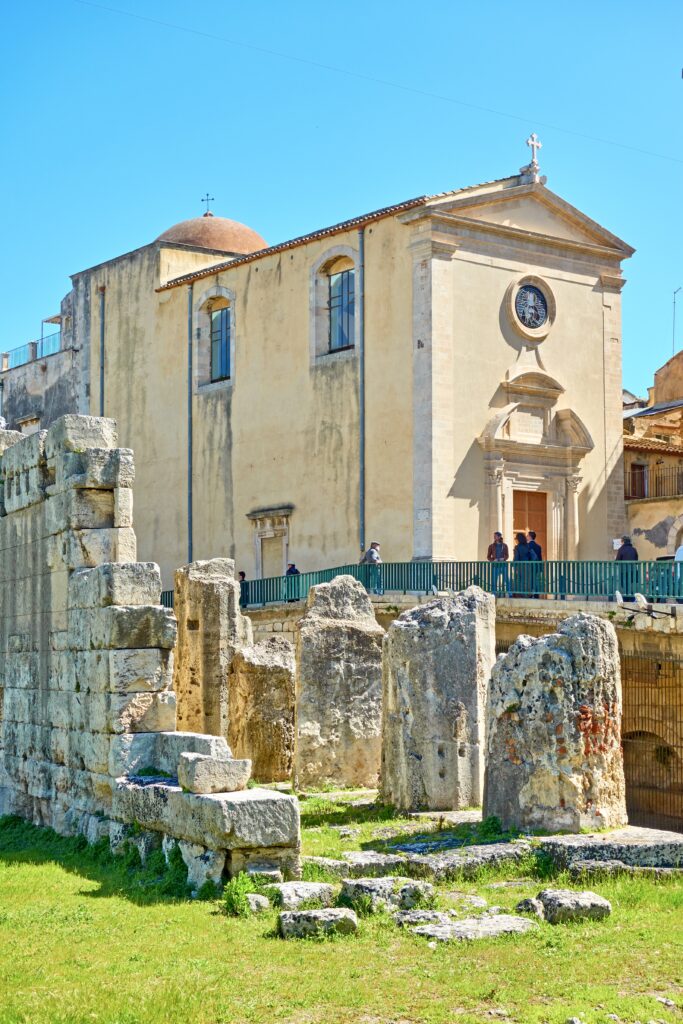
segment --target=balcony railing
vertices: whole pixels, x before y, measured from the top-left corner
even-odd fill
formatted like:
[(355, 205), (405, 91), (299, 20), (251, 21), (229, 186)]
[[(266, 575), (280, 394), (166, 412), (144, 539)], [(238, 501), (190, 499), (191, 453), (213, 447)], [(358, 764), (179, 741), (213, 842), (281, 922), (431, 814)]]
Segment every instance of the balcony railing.
[[(359, 579), (370, 593), (400, 593), (421, 595), (444, 590), (460, 591), (474, 585), (502, 597), (580, 598), (586, 600), (614, 601), (618, 591), (627, 599), (640, 592), (651, 602), (683, 601), (683, 562), (666, 562), (566, 561), (491, 563), (486, 561), (452, 562), (385, 562), (379, 567), (354, 564), (291, 576), (281, 576), (247, 581), (242, 593), (243, 607), (257, 607), (306, 599), (310, 586), (329, 581), (338, 575), (347, 574)], [(162, 602), (170, 608), (173, 603), (173, 590), (162, 593)]]
[[(625, 474), (625, 500), (674, 497), (683, 495), (683, 465), (651, 469), (645, 466), (638, 469), (632, 469)], [(683, 459), (683, 448), (680, 455)]]
[(30, 342), (2, 354), (1, 370), (11, 369), (19, 366), (54, 354), (60, 351), (61, 345), (61, 332), (56, 332), (39, 340)]

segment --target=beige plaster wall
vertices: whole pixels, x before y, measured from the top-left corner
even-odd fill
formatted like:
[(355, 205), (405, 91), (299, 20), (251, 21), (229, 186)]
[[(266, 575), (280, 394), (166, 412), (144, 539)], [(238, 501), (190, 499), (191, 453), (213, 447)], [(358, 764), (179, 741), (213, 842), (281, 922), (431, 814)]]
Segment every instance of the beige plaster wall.
[[(548, 214), (527, 198), (512, 206), (506, 221), (519, 222), (530, 237), (510, 239), (491, 225), (456, 231), (435, 224), (428, 227), (428, 246), (444, 236), (452, 250), (445, 261), (427, 256), (428, 275), (413, 275), (423, 225), (392, 216), (365, 227), (366, 341), (366, 541), (381, 539), (385, 561), (410, 560), (415, 553), (457, 559), (484, 558), (490, 529), (483, 456), (476, 439), (505, 398), (499, 385), (523, 348), (502, 312), (507, 285), (523, 274), (534, 273), (549, 281), (557, 302), (557, 321), (539, 350), (545, 369), (565, 387), (557, 408), (573, 408), (591, 434), (595, 447), (583, 461), (578, 501), (580, 558), (611, 557), (609, 542), (623, 520), (620, 320), (619, 295), (599, 283), (605, 264), (618, 273), (618, 260), (541, 245), (530, 234), (550, 231)], [(303, 571), (358, 561), (359, 449), (358, 350), (311, 359), (311, 268), (336, 246), (358, 250), (358, 232), (354, 229), (222, 270), (193, 284), (193, 341), (195, 361), (208, 332), (196, 309), (216, 285), (234, 298), (234, 356), (232, 380), (193, 391), (194, 558), (232, 557), (251, 579), (257, 574), (254, 525), (247, 515), (259, 508), (290, 505), (289, 556)], [(151, 246), (92, 271), (89, 276), (90, 410), (98, 411), (99, 376), (97, 288), (106, 284), (106, 414), (118, 419), (121, 442), (136, 451), (136, 519), (140, 557), (158, 560), (168, 589), (176, 566), (187, 562), (187, 286), (156, 292), (168, 276), (201, 263), (200, 255)], [(418, 508), (414, 490), (422, 472), (428, 509)], [(558, 238), (577, 236), (576, 230), (555, 217)], [(425, 347), (430, 351), (427, 374), (418, 368)], [(417, 518), (433, 517), (419, 533)], [(561, 558), (561, 537), (552, 553)]]
[(628, 528), (634, 544), (641, 560), (650, 560), (666, 555), (673, 555), (683, 536), (683, 497), (638, 500), (627, 502)]

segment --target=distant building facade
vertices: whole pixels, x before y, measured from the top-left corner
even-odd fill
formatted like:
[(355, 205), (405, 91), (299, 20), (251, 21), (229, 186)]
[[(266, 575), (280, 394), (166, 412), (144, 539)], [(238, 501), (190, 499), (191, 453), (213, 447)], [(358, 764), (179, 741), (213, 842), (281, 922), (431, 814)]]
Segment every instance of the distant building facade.
[(648, 389), (648, 399), (639, 400), (630, 394), (624, 405), (624, 445), (625, 491), (629, 528), (641, 558), (652, 559), (673, 556), (683, 541), (683, 352), (679, 352), (655, 373), (654, 385)]
[[(484, 558), (492, 532), (535, 529), (547, 558), (607, 558), (624, 524), (621, 383), (621, 264), (634, 250), (545, 187), (534, 161), (514, 177), (404, 202), (271, 247), (246, 226), (211, 215), (178, 224), (149, 245), (72, 276), (73, 288), (62, 306), (62, 348), (39, 368), (18, 367), (2, 371), (4, 413), (10, 427), (21, 428), (22, 390), (33, 395), (33, 430), (69, 409), (115, 417), (121, 444), (136, 450), (135, 518), (140, 558), (159, 561), (167, 588), (175, 568), (193, 558), (233, 556), (249, 578), (281, 574), (290, 560), (304, 570), (356, 562), (361, 548), (378, 538), (385, 560)], [(41, 373), (45, 387), (21, 379)], [(50, 360), (62, 359), (60, 372), (50, 371)], [(50, 386), (61, 401), (47, 401)]]

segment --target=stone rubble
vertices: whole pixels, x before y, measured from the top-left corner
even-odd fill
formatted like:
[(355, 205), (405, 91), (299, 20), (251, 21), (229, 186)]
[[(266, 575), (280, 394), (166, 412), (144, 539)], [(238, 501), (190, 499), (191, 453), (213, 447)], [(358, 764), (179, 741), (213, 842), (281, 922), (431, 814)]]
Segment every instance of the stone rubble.
[(250, 893), (246, 896), (250, 911), (253, 914), (259, 914), (267, 911), (271, 909), (271, 904), (267, 897), (256, 893)]
[(530, 854), (531, 846), (526, 840), (465, 846), (436, 853), (421, 854), (405, 853), (381, 853), (374, 851), (349, 851), (342, 854), (342, 859), (348, 863), (348, 875), (353, 878), (366, 876), (383, 877), (397, 873), (415, 878), (424, 878), (440, 881), (458, 877), (471, 878), (484, 866), (498, 866), (509, 863), (518, 863)]
[(537, 924), (529, 919), (507, 914), (500, 914), (496, 916), (485, 916), (441, 923), (428, 923), (411, 928), (414, 934), (443, 942), (454, 941), (470, 941), (495, 937), (505, 934), (523, 934), (536, 928)]
[(582, 891), (546, 889), (538, 893), (537, 900), (542, 904), (545, 920), (551, 924), (555, 924), (586, 919), (595, 920), (603, 919), (611, 914), (611, 905), (608, 900), (591, 891)]
[(555, 634), (538, 638), (521, 636), (496, 663), (491, 675), (487, 728), (487, 756), (483, 816), (497, 816), (505, 828), (536, 829), (552, 832), (614, 827), (626, 823), (625, 789), (620, 729), (622, 706), (619, 653), (614, 626), (598, 617), (580, 614), (564, 620)]
[(376, 622), (371, 601), (361, 583), (350, 576), (338, 576), (330, 582), (311, 587), (304, 615), (296, 627), (296, 691), (294, 776), (297, 788), (318, 785), (323, 782), (344, 786), (375, 787), (378, 778), (381, 742), (382, 664), (382, 639), (385, 631)]
[(434, 896), (434, 888), (430, 883), (394, 876), (379, 878), (369, 877), (343, 881), (340, 896), (341, 901), (356, 907), (362, 906), (364, 901), (368, 900), (373, 912), (382, 910), (392, 912), (396, 910), (411, 910), (420, 904), (432, 900)]
[(358, 921), (356, 915), (352, 910), (345, 908), (330, 908), (326, 909), (290, 911), (284, 911), (280, 913), (278, 922), (280, 936), (285, 939), (308, 937), (335, 934), (347, 935), (355, 933), (358, 928)]
[(332, 885), (325, 883), (292, 881), (278, 884), (273, 884), (266, 886), (267, 892), (273, 894), (276, 904), (286, 910), (294, 910), (300, 908), (303, 904), (315, 902), (322, 907), (329, 907), (333, 902), (335, 893)]
[(484, 733), (487, 685), (495, 657), (495, 599), (474, 586), (454, 597), (441, 598), (403, 613), (391, 625), (384, 639), (381, 800), (402, 810), (463, 808), (481, 803), (484, 774)]

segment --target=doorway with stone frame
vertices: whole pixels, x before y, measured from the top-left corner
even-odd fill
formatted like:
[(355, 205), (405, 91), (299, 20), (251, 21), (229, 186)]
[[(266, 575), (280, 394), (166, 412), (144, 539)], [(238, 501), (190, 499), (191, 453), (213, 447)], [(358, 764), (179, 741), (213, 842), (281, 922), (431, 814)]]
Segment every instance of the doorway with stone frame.
[(536, 541), (541, 547), (544, 558), (548, 550), (547, 514), (548, 506), (548, 493), (544, 491), (530, 491), (513, 489), (513, 543), (515, 535), (520, 532), (526, 535), (530, 529), (536, 532)]

